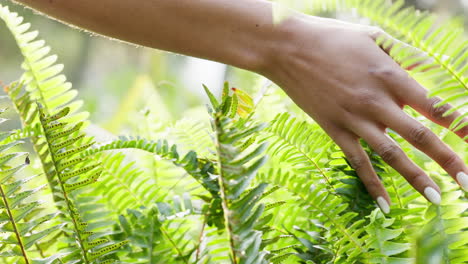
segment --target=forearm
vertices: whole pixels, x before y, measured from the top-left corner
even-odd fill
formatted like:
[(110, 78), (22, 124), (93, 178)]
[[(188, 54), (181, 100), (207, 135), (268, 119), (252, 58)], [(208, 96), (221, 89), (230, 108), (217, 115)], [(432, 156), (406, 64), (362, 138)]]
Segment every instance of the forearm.
[(271, 3), (262, 0), (140, 0), (35, 0), (17, 0), (17, 1), (60, 20), (103, 35), (149, 47), (212, 60), (259, 72), (266, 62), (267, 53), (271, 52), (279, 44), (276, 40), (282, 38), (282, 27), (273, 24)]

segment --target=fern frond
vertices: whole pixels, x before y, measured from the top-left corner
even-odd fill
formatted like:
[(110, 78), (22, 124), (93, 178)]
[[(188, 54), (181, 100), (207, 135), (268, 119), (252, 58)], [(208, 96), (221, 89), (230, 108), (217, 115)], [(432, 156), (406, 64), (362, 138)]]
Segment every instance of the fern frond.
[[(0, 16), (15, 39), (24, 60), (22, 67), (25, 71), (21, 79), (21, 83), (25, 85), (28, 100), (32, 102), (40, 102), (44, 107), (44, 113), (51, 114), (66, 106), (70, 108), (70, 114), (68, 118), (70, 122), (80, 122), (87, 118), (88, 114), (84, 112), (77, 113), (82, 104), (80, 101), (73, 101), (77, 94), (76, 90), (71, 89), (72, 85), (67, 81), (65, 76), (61, 73), (63, 69), (63, 65), (55, 64), (57, 60), (57, 55), (50, 55), (50, 49), (43, 40), (38, 39), (38, 31), (30, 31), (30, 23), (23, 23), (23, 18), (16, 13), (10, 12), (7, 6), (0, 5)], [(25, 121), (28, 112), (36, 112), (36, 104), (24, 105), (20, 113)], [(29, 125), (33, 127), (37, 124), (38, 118), (33, 122), (25, 122), (25, 125)], [(19, 99), (15, 95), (13, 99)]]
[(366, 243), (372, 257), (372, 263), (413, 263), (413, 259), (405, 257), (397, 257), (410, 249), (411, 245), (410, 243), (401, 242), (397, 240), (403, 234), (403, 228), (394, 229), (390, 228), (395, 221), (395, 218), (386, 218), (379, 209), (375, 209), (368, 217), (370, 218), (370, 223), (364, 228), (369, 236)]
[(218, 162), (217, 178), (220, 186), (220, 195), (229, 246), (231, 263), (267, 263), (267, 258), (273, 259), (287, 254), (270, 254), (264, 249), (263, 230), (270, 218), (266, 216), (262, 218), (266, 205), (259, 202), (265, 195), (269, 195), (265, 191), (267, 184), (261, 183), (252, 188), (248, 189), (257, 171), (267, 159), (261, 156), (266, 147), (266, 142), (259, 145), (252, 144), (253, 140), (257, 133), (263, 129), (264, 125), (254, 125), (241, 118), (237, 118), (239, 104), (238, 93), (230, 94), (228, 83), (224, 86), (222, 102), (218, 104), (212, 97), (210, 101), (215, 101), (209, 111), (212, 115), (212, 122)]
[[(39, 114), (36, 103), (40, 103), (43, 107), (42, 111), (48, 115), (55, 113), (62, 109), (68, 109), (67, 118), (67, 122), (84, 122), (89, 113), (83, 112), (79, 112), (82, 102), (72, 100), (77, 96), (77, 91), (71, 89), (71, 84), (66, 81), (66, 77), (62, 74), (63, 65), (56, 65), (57, 56), (53, 55), (49, 55), (51, 49), (46, 46), (44, 40), (38, 40), (38, 31), (29, 31), (30, 27), (30, 23), (23, 23), (23, 18), (9, 11), (8, 7), (0, 5), (0, 19), (4, 21), (7, 28), (15, 39), (21, 53), (24, 59), (22, 66), (25, 71), (20, 81), (12, 84), (5, 89), (19, 114), (23, 125), (23, 130), (27, 132), (33, 132), (31, 139), (34, 148), (37, 153), (41, 153), (43, 147), (41, 137)], [(61, 195), (57, 192), (57, 183), (49, 170), (45, 169), (44, 171), (50, 187), (54, 193), (54, 200), (58, 203), (57, 197)], [(41, 161), (44, 168), (48, 165), (45, 156), (41, 156)]]
[(28, 127), (24, 127), (26, 128), (19, 129), (15, 129), (0, 135), (0, 140), (5, 143), (10, 143), (12, 142), (24, 140), (33, 137), (38, 136), (40, 133), (40, 129), (36, 128)]
[[(156, 201), (162, 201), (163, 197), (159, 197), (159, 188), (151, 177), (145, 174), (135, 166), (135, 162), (129, 162), (125, 161), (125, 155), (121, 153), (116, 153), (114, 154), (103, 154), (101, 160), (103, 173), (94, 192), (99, 195), (105, 197), (109, 204), (108, 208), (114, 210), (118, 213), (122, 213), (127, 209), (136, 209), (142, 207), (148, 207)], [(120, 197), (119, 199), (115, 199), (115, 197)]]
[[(190, 217), (191, 213), (189, 208), (182, 208), (177, 209), (178, 206), (174, 206), (164, 203), (158, 203), (157, 206), (152, 206), (148, 208), (136, 210), (128, 209), (126, 215), (119, 216), (120, 226), (121, 230), (130, 241), (129, 245), (125, 250), (129, 252), (122, 260), (131, 263), (160, 264), (167, 263), (189, 263), (189, 259), (194, 251), (194, 243), (186, 242), (194, 239), (190, 237), (194, 224)], [(192, 205), (186, 205), (186, 207), (190, 207)]]
[[(58, 224), (48, 225), (58, 215), (57, 213), (47, 214), (39, 213), (44, 210), (39, 207), (40, 203), (32, 199), (33, 195), (41, 190), (44, 186), (39, 187), (31, 190), (24, 190), (23, 186), (34, 177), (23, 179), (16, 179), (15, 174), (21, 171), (29, 162), (25, 162), (19, 165), (7, 165), (17, 158), (24, 157), (25, 153), (6, 153), (7, 150), (22, 143), (19, 141), (8, 143), (0, 142), (0, 234), (0, 257), (19, 263), (37, 263), (41, 261), (53, 261), (60, 257), (58, 254), (45, 259), (33, 259), (33, 247), (43, 239), (51, 234), (55, 233), (64, 226)], [(7, 119), (2, 119), (2, 123)]]
[(80, 154), (92, 145), (89, 139), (84, 139), (80, 132), (82, 123), (74, 124), (69, 124), (64, 121), (69, 113), (70, 108), (65, 108), (53, 115), (48, 115), (43, 111), (41, 106), (39, 106), (40, 116), (40, 126), (43, 131), (44, 137), (39, 139), (40, 158), (43, 160), (44, 168), (57, 184), (59, 191), (60, 198), (63, 202), (60, 208), (67, 215), (71, 221), (70, 229), (76, 240), (78, 249), (63, 259), (68, 262), (78, 260), (84, 263), (89, 264), (98, 262), (103, 257), (126, 243), (126, 241), (113, 244), (106, 240), (104, 246), (97, 242), (102, 240), (93, 236), (93, 232), (89, 231), (88, 224), (83, 218), (74, 200), (75, 196), (74, 192), (95, 182), (102, 172), (100, 165), (89, 158), (85, 159), (80, 158)]
[[(122, 137), (120, 139), (100, 146), (96, 148), (88, 150), (82, 154), (81, 159), (85, 159), (89, 156), (101, 152), (114, 150), (133, 149), (141, 150), (158, 156), (173, 163), (174, 165), (183, 169), (199, 183), (205, 190), (209, 192), (210, 196), (202, 195), (198, 196), (210, 204), (207, 222), (209, 226), (215, 225), (221, 228), (223, 224), (222, 219), (221, 209), (219, 189), (220, 189), (216, 178), (212, 176), (215, 172), (215, 165), (212, 161), (198, 158), (197, 154), (193, 151), (189, 151), (184, 157), (180, 157), (176, 145), (170, 145), (166, 140), (162, 140), (155, 142), (137, 138), (137, 139)], [(168, 194), (163, 194), (164, 196)]]
[(444, 197), (440, 206), (431, 205), (427, 210), (424, 216), (425, 223), (417, 238), (417, 250), (416, 255), (417, 263), (423, 263), (432, 258), (441, 260), (452, 263), (464, 263), (468, 262), (468, 235), (466, 231), (468, 228), (468, 218), (466, 214), (468, 207), (466, 200), (462, 199), (463, 194), (456, 185), (452, 184), (443, 186)]
[[(338, 146), (333, 146), (327, 159), (326, 167), (330, 168), (333, 173), (335, 191), (341, 198), (349, 204), (349, 210), (359, 213), (359, 218), (363, 218), (371, 213), (376, 207), (376, 206), (372, 198), (367, 191), (364, 185), (355, 171), (344, 156), (344, 154), (339, 150)], [(381, 176), (382, 167), (377, 163), (372, 160), (373, 168)]]
[(210, 174), (214, 173), (214, 165), (212, 161), (204, 159), (199, 159), (196, 152), (190, 151), (184, 157), (180, 157), (176, 145), (170, 145), (166, 140), (154, 141), (138, 138), (120, 137), (120, 139), (88, 150), (82, 154), (81, 159), (97, 153), (113, 150), (136, 149), (151, 153), (157, 155), (162, 158), (172, 162), (175, 166), (183, 168), (183, 169), (203, 186), (214, 197), (218, 197), (219, 187), (217, 181), (210, 176)]
[(268, 154), (279, 161), (284, 162), (283, 166), (289, 166), (301, 177), (310, 177), (320, 181), (324, 181), (332, 191), (334, 188), (328, 170), (321, 160), (326, 157), (330, 148), (334, 142), (320, 129), (318, 129), (318, 125), (313, 126), (305, 121), (298, 121), (297, 118), (292, 117), (287, 113), (283, 113), (278, 115), (270, 124), (267, 130), (272, 135), (264, 139), (269, 141)]
[(170, 139), (171, 139), (178, 145), (180, 153), (186, 153), (190, 150), (194, 151), (202, 158), (213, 159), (214, 153), (214, 146), (209, 134), (209, 123), (202, 122), (195, 120), (184, 118), (177, 121), (174, 125), (170, 127), (168, 134)]
[(312, 261), (312, 263), (328, 263), (332, 262), (335, 256), (334, 251), (330, 246), (323, 235), (324, 231), (320, 232), (312, 232), (308, 230), (305, 230), (296, 226), (295, 228), (294, 228), (296, 232), (289, 232), (293, 237), (303, 245), (303, 247), (298, 246), (294, 249), (298, 252), (294, 253), (297, 257), (306, 262), (308, 261)]
[(300, 207), (309, 212), (309, 217), (313, 217), (320, 222), (323, 227), (327, 230), (326, 238), (329, 243), (335, 247), (337, 259), (347, 259), (351, 261), (359, 260), (368, 264), (370, 256), (365, 247), (365, 242), (367, 237), (364, 233), (365, 219), (360, 219), (356, 220), (357, 213), (346, 210), (349, 205), (340, 198), (326, 190), (328, 188), (322, 184), (318, 184), (313, 180), (297, 177), (281, 171), (271, 170), (267, 173), (260, 173), (259, 178), (284, 188), (299, 198)]

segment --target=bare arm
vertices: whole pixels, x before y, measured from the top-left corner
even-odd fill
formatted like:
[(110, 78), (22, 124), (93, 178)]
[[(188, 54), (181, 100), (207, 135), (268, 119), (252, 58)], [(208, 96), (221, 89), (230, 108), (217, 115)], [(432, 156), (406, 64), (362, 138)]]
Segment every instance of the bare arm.
[(279, 38), (280, 27), (275, 28), (272, 23), (272, 16), (271, 3), (266, 1), (238, 0), (234, 1), (204, 0), (148, 0), (144, 1), (126, 0), (17, 0), (22, 3), (60, 20), (97, 33), (140, 45), (192, 56), (214, 60), (246, 69), (257, 71), (263, 66), (269, 49), (273, 48), (275, 38)]
[[(461, 185), (468, 190), (468, 168), (460, 158), (431, 131), (401, 110), (404, 105), (408, 105), (438, 124), (446, 127), (461, 114), (457, 112), (447, 116), (442, 115), (443, 111), (434, 107), (438, 100), (427, 98), (427, 91), (413, 79), (375, 43), (376, 35), (386, 33), (377, 31), (373, 28), (297, 14), (277, 26), (272, 23), (272, 6), (270, 2), (259, 0), (53, 0), (17, 0), (20, 2), (61, 20), (101, 34), (146, 46), (217, 61), (260, 73), (274, 81), (284, 89), (301, 108), (317, 121), (341, 148), (350, 161), (369, 192), (385, 213), (389, 210), (390, 198), (373, 169), (369, 159), (359, 143), (359, 138), (363, 139), (424, 196), (433, 203), (440, 203), (440, 189), (424, 171), (408, 158), (398, 145), (386, 135), (385, 128), (391, 128), (416, 147), (428, 155)], [(468, 126), (456, 132), (462, 138), (468, 135)], [(447, 111), (451, 107), (446, 105), (442, 109)]]

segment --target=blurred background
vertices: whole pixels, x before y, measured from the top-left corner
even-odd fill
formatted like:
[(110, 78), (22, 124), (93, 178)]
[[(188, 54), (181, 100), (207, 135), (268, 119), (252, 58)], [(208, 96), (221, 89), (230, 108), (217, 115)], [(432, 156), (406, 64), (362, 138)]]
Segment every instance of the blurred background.
[[(59, 62), (65, 65), (65, 73), (68, 79), (79, 92), (79, 96), (84, 102), (84, 109), (90, 113), (91, 120), (111, 132), (117, 133), (122, 131), (129, 109), (142, 108), (149, 103), (153, 105), (159, 105), (157, 114), (169, 120), (178, 120), (184, 117), (187, 110), (203, 105), (206, 99), (202, 87), (202, 83), (219, 92), (225, 79), (230, 81), (231, 85), (245, 90), (261, 88), (262, 78), (254, 74), (217, 63), (132, 45), (88, 33), (65, 25), (6, 0), (0, 0), (0, 3), (8, 5), (32, 24), (32, 28), (40, 31), (40, 37), (45, 40), (59, 58)], [(5, 84), (18, 79), (21, 74), (21, 58), (13, 38), (0, 23), (0, 80)], [(407, 3), (423, 9), (435, 11), (443, 17), (452, 17), (457, 16), (464, 19), (468, 11), (468, 0), (408, 0)]]

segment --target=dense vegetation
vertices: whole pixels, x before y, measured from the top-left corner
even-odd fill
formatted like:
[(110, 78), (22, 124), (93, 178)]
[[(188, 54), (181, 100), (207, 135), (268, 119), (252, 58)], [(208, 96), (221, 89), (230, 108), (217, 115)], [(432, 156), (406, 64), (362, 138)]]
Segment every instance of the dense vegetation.
[[(0, 4), (0, 17), (14, 38), (24, 59), (23, 74), (16, 82), (4, 87), (7, 96), (1, 99), (11, 106), (0, 111), (15, 112), (22, 125), (21, 129), (1, 132), (0, 141), (0, 263), (315, 263), (466, 263), (468, 259), (468, 238), (467, 197), (444, 171), (392, 132), (388, 132), (421, 167), (427, 170), (444, 191), (441, 206), (431, 205), (370, 149), (366, 149), (393, 202), (390, 214), (382, 214), (338, 148), (320, 128), (295, 106), (286, 106), (284, 94), (276, 87), (259, 83), (254, 96), (242, 89), (231, 88), (227, 82), (219, 99), (204, 86), (209, 102), (206, 118), (197, 109), (182, 120), (162, 120), (151, 107), (138, 112), (125, 135), (107, 140), (94, 139), (96, 129), (82, 110), (76, 92), (61, 73), (63, 67), (45, 44), (22, 18)], [(403, 66), (425, 61), (411, 70), (411, 74), (431, 90), (431, 96), (440, 96), (468, 116), (468, 42), (460, 26), (453, 22), (437, 26), (433, 14), (419, 12), (399, 1), (392, 4), (384, 0), (312, 1), (306, 11), (353, 11), (426, 53), (428, 57), (413, 57), (411, 48), (393, 47), (392, 54)], [(468, 162), (467, 144), (452, 134), (423, 120)], [(452, 124), (452, 131), (468, 126), (459, 119)], [(33, 152), (25, 153), (22, 144), (32, 144)]]

